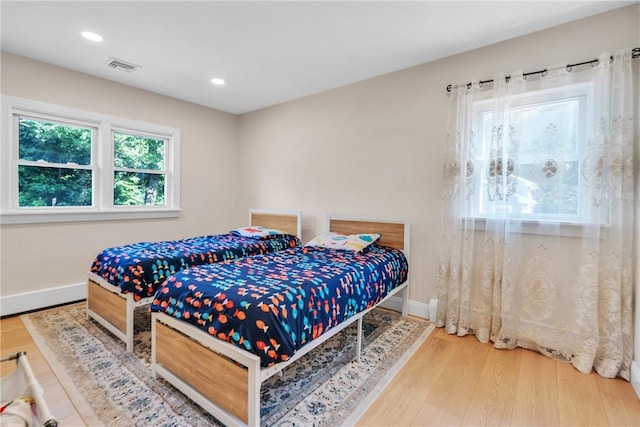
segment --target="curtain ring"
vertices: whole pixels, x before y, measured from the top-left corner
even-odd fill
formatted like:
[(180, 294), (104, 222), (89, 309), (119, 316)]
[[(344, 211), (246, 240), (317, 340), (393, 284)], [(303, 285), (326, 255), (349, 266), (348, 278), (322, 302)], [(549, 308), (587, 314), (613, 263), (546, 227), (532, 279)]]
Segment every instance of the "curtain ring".
[(472, 83), (467, 83), (467, 88), (468, 90), (471, 89), (472, 85)]
[(478, 85), (479, 88), (482, 88), (483, 86), (483, 82), (479, 82)]
[(569, 72), (573, 71), (572, 70), (572, 66), (571, 65), (567, 65), (566, 67), (566, 71)]
[(600, 63), (599, 59), (595, 59), (597, 60), (591, 62), (591, 67), (597, 67)]
[(546, 77), (548, 75), (548, 71), (549, 70), (545, 69), (541, 72), (541, 76), (544, 77)]

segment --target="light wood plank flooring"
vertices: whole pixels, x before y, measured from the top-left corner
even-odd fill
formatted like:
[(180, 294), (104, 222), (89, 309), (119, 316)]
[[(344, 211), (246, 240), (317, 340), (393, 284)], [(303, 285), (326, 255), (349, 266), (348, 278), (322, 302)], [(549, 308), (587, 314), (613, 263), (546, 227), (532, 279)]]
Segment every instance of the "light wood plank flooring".
[[(473, 336), (461, 338), (448, 335), (437, 328), (359, 421), (358, 426), (480, 426), (640, 426), (640, 401), (629, 383), (620, 379), (605, 379), (594, 373), (587, 375), (580, 373), (570, 365), (552, 360), (528, 350), (496, 350), (491, 345), (479, 343)], [(27, 351), (30, 363), (44, 390), (45, 396), (61, 427), (85, 425), (78, 413), (18, 317), (0, 319), (0, 349), (3, 356), (21, 350)], [(4, 362), (0, 368), (3, 376), (15, 368), (15, 362)]]

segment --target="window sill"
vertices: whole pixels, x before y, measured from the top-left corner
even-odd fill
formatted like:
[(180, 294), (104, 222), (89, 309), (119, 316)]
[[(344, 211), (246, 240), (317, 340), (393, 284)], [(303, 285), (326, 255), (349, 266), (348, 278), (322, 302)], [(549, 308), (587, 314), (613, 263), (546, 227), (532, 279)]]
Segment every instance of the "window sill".
[(180, 216), (180, 209), (172, 209), (152, 210), (142, 209), (128, 210), (117, 210), (86, 212), (88, 211), (76, 212), (67, 210), (58, 212), (27, 212), (5, 213), (0, 215), (0, 225), (48, 223), (69, 222), (103, 221), (116, 220), (138, 220), (143, 219), (176, 218)]
[[(521, 224), (521, 234), (547, 235), (569, 237), (584, 237), (586, 232), (591, 233), (598, 233), (598, 237), (602, 238), (605, 236), (609, 226), (608, 224), (582, 223), (574, 222), (550, 221), (521, 220), (503, 220), (511, 225)], [(463, 222), (474, 221), (474, 228), (479, 231), (483, 231), (487, 230), (487, 218), (471, 217), (463, 217)]]

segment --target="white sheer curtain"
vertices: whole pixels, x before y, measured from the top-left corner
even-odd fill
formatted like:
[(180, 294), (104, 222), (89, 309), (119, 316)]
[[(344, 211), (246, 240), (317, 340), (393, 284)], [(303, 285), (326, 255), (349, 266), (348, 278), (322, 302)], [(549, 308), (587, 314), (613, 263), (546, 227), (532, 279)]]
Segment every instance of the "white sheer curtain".
[(481, 342), (492, 341), (497, 348), (525, 347), (571, 363), (582, 372), (594, 370), (606, 377), (620, 376), (628, 380), (633, 348), (632, 337), (633, 129), (632, 57), (630, 49), (601, 55), (597, 64), (570, 71), (567, 67), (553, 67), (541, 76), (526, 78), (520, 73), (513, 73), (507, 83), (504, 75), (495, 76), (490, 89), (477, 83), (452, 89), (448, 151), (444, 167), (444, 208), (437, 325), (459, 335), (475, 334)]

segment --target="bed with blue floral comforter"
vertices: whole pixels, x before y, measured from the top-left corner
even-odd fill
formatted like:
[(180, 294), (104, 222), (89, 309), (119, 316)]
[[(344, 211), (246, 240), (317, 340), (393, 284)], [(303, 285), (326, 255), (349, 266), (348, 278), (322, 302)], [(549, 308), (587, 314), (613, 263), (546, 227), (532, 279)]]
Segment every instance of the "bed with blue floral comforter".
[(188, 267), (274, 252), (300, 245), (300, 240), (295, 236), (284, 234), (266, 239), (229, 234), (225, 234), (201, 236), (178, 240), (154, 242), (143, 242), (108, 248), (100, 252), (93, 261), (90, 271), (112, 285), (120, 287), (122, 293), (133, 293), (135, 301), (152, 296), (160, 285), (171, 275)]
[(212, 335), (255, 354), (261, 358), (261, 366), (266, 367), (289, 359), (304, 345), (354, 315), (376, 305), (392, 290), (406, 281), (408, 273), (408, 263), (402, 251), (384, 246), (372, 245), (365, 253), (306, 246), (297, 247), (266, 255), (227, 261), (214, 264), (191, 267), (173, 275), (159, 288), (150, 307), (151, 311), (162, 312), (190, 323)]

